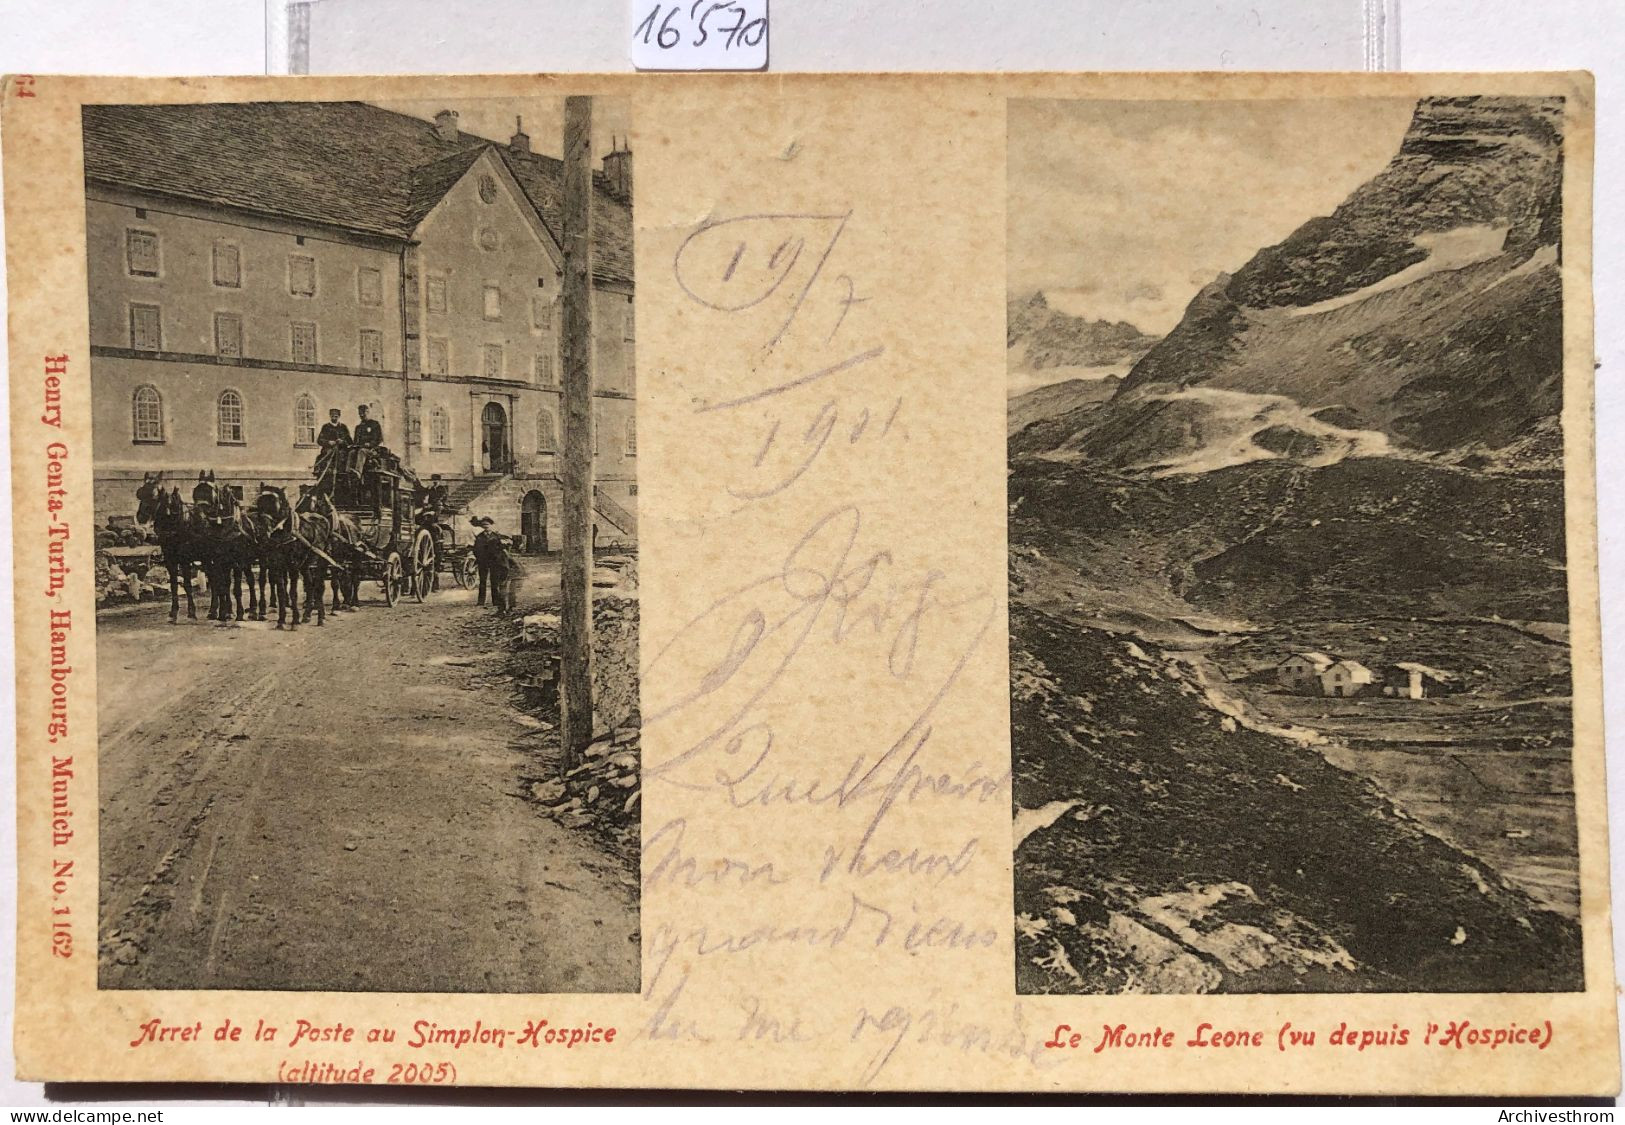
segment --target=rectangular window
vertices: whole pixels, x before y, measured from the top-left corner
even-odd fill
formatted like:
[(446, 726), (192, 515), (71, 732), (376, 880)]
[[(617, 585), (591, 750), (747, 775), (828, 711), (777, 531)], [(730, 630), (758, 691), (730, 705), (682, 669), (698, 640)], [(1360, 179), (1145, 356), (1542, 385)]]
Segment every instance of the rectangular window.
[(538, 353), (535, 358), (535, 377), (538, 384), (544, 386), (552, 386), (554, 382), (552, 356), (547, 353)]
[(242, 319), (238, 314), (216, 313), (214, 319), (215, 350), (217, 355), (224, 357), (241, 357), (243, 353), (242, 348)]
[(427, 340), (425, 374), (437, 376), (445, 376), (449, 374), (449, 344), (447, 339), (442, 337), (432, 337)]
[(380, 269), (363, 267), (358, 272), (358, 300), (361, 305), (375, 307), (382, 305), (382, 275)]
[(294, 322), (291, 326), (290, 344), (292, 361), (297, 363), (314, 364), (318, 361), (317, 336), (316, 324), (307, 322)]
[(212, 266), (213, 282), (217, 287), (239, 288), (241, 284), (240, 251), (237, 245), (226, 243), (217, 243), (213, 249), (213, 262)]
[(303, 297), (314, 297), (316, 290), (316, 260), (312, 257), (301, 255), (290, 255), (288, 268), (289, 280), (289, 291), (291, 295)]
[(140, 304), (131, 304), (130, 309), (130, 329), (131, 347), (140, 350), (158, 351), (162, 348), (160, 307), (156, 305)]
[(133, 276), (158, 277), (160, 269), (160, 258), (159, 235), (155, 232), (146, 230), (128, 229), (126, 233), (127, 262), (128, 272)]
[(367, 370), (381, 370), (383, 365), (382, 355), (383, 347), (383, 336), (381, 330), (363, 329), (360, 333), (360, 367)]
[(633, 304), (629, 301), (625, 311), (623, 331), (623, 340), (629, 343), (635, 341), (635, 314)]
[(539, 292), (534, 294), (532, 299), (533, 315), (533, 327), (538, 330), (551, 330), (553, 326), (553, 302), (544, 294)]
[(493, 283), (486, 283), (484, 287), (483, 306), (483, 315), (486, 320), (500, 320), (502, 316), (502, 298), (500, 285)]
[(488, 344), (483, 346), (484, 373), (486, 378), (493, 379), (503, 379), (504, 363), (503, 346), (494, 344)]
[(442, 313), (447, 312), (447, 281), (445, 277), (440, 275), (429, 275), (426, 280), (426, 291), (427, 307), (429, 312)]
[(443, 408), (437, 406), (432, 410), (430, 418), (430, 448), (434, 450), (450, 450), (450, 420), (448, 412)]

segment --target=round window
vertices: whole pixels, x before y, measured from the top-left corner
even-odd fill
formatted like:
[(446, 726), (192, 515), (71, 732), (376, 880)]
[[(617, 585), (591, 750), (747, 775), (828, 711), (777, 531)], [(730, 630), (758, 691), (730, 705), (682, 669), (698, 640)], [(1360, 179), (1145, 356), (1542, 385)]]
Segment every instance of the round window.
[(487, 174), (480, 177), (478, 187), (480, 198), (487, 204), (495, 203), (498, 193), (498, 187), (494, 176)]
[(479, 230), (477, 237), (479, 246), (485, 251), (495, 251), (500, 243), (498, 234), (494, 228), (484, 227)]

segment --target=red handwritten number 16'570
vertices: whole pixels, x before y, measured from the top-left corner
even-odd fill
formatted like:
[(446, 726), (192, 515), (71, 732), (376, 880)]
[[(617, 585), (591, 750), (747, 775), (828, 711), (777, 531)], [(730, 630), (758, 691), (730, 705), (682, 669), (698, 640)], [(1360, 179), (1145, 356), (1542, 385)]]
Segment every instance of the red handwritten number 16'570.
[[(714, 33), (725, 37), (722, 50), (731, 50), (737, 46), (754, 47), (760, 44), (767, 31), (766, 15), (751, 19), (746, 9), (732, 0), (694, 0), (686, 9), (682, 4), (667, 5), (656, 3), (634, 31), (634, 38), (640, 38), (644, 44), (653, 44), (662, 49), (672, 49), (681, 43), (685, 24), (695, 32), (689, 46), (703, 47)], [(730, 13), (734, 18), (731, 24), (726, 21)]]

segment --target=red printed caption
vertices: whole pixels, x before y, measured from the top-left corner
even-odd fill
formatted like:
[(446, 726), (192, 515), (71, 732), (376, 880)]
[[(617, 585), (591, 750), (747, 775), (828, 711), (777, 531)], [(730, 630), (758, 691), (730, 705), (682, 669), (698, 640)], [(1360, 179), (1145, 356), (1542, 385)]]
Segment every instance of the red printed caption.
[[(54, 746), (67, 739), (70, 729), (71, 646), (72, 611), (56, 608), (68, 578), (67, 549), (71, 534), (65, 511), (67, 497), (66, 471), (70, 450), (63, 438), (62, 388), (68, 374), (69, 356), (63, 353), (43, 356), (42, 405), (40, 421), (48, 429), (43, 451), (43, 510), (49, 516), (45, 528), (45, 563), (43, 595), (48, 601), (46, 620), (49, 659), (44, 728), (47, 742)], [(73, 755), (51, 753), (50, 762), (51, 815), (49, 821), (52, 852), (50, 859), (50, 936), (52, 956), (69, 959), (74, 951), (73, 911), (66, 899), (76, 863), (70, 852), (74, 840), (75, 778)], [(18, 96), (32, 96), (22, 88)]]
[(208, 1030), (201, 1020), (179, 1025), (154, 1018), (138, 1024), (128, 1045), (132, 1050), (192, 1043), (284, 1043), (290, 1054), (278, 1062), (277, 1081), (292, 1083), (448, 1084), (457, 1082), (457, 1066), (448, 1059), (371, 1062), (351, 1054), (336, 1058), (334, 1048), (361, 1046), (454, 1052), (466, 1049), (589, 1049), (616, 1044), (617, 1028), (587, 1023), (558, 1025), (545, 1018), (534, 1018), (512, 1027), (475, 1020), (473, 1024), (445, 1025), (423, 1018), (402, 1026), (361, 1026), (296, 1019), (288, 1030), (258, 1018), (252, 1028), (228, 1019)]
[(1360, 1028), (1341, 1021), (1331, 1031), (1296, 1027), (1289, 1021), (1274, 1029), (1222, 1026), (1202, 1021), (1189, 1035), (1159, 1026), (1149, 1029), (1132, 1029), (1126, 1024), (1102, 1025), (1100, 1032), (1092, 1035), (1060, 1023), (1044, 1047), (1052, 1049), (1085, 1049), (1095, 1054), (1119, 1050), (1167, 1049), (1220, 1050), (1275, 1049), (1282, 1052), (1300, 1049), (1320, 1049), (1358, 1052), (1411, 1047), (1488, 1050), (1507, 1048), (1547, 1049), (1555, 1034), (1550, 1019), (1523, 1025), (1513, 1022), (1481, 1027), (1467, 1020), (1455, 1020), (1442, 1023), (1427, 1022), (1418, 1038), (1412, 1028), (1393, 1023), (1384, 1028)]

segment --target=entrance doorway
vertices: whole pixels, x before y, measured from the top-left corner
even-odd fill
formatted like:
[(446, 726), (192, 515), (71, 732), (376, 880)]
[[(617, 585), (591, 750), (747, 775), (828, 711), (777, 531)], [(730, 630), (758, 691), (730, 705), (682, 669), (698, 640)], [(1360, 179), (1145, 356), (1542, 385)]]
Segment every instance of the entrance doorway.
[(525, 543), (525, 551), (532, 554), (547, 553), (548, 549), (546, 521), (546, 502), (544, 494), (537, 490), (530, 490), (523, 499), (521, 514), (521, 530)]
[(510, 467), (507, 414), (503, 407), (497, 402), (487, 402), (482, 413), (482, 471), (490, 473), (499, 473), (508, 471)]

